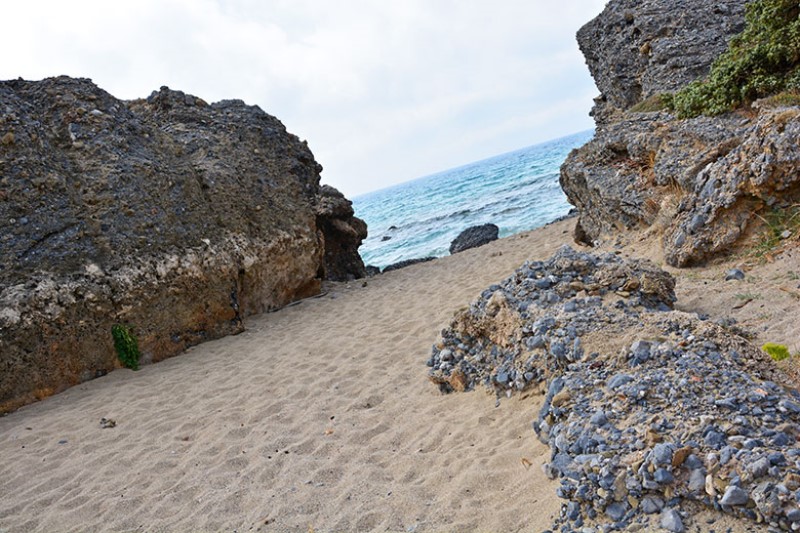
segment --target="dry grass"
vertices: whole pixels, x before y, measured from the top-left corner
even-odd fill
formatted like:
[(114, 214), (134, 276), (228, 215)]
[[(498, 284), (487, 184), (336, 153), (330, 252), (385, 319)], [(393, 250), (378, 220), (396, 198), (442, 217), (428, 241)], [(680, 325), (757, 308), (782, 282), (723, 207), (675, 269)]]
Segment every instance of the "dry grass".
[(668, 101), (665, 100), (664, 93), (657, 93), (636, 104), (629, 109), (630, 112), (643, 113), (649, 113), (667, 110), (669, 107)]

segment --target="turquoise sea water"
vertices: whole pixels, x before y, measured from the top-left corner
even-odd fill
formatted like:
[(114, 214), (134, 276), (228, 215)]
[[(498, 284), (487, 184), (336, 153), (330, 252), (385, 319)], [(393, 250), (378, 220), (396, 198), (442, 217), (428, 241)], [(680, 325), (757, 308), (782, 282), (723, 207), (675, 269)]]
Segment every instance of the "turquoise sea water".
[(403, 260), (431, 256), (447, 256), (450, 242), (467, 227), (487, 223), (497, 224), (502, 237), (539, 227), (567, 213), (571, 209), (558, 183), (559, 168), (570, 151), (588, 141), (594, 135), (590, 130), (501, 155), (353, 198), (356, 215), (368, 223), (369, 235), (359, 250), (366, 264), (382, 267)]

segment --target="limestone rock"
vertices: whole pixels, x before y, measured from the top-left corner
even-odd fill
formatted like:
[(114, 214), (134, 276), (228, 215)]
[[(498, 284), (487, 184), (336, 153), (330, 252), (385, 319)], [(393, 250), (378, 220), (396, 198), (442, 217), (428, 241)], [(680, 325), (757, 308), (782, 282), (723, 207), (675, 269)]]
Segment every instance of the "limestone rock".
[(689, 266), (738, 247), (759, 224), (762, 211), (795, 204), (800, 198), (800, 149), (795, 141), (800, 131), (800, 107), (772, 107), (756, 102), (754, 112), (679, 120), (666, 111), (637, 112), (634, 105), (655, 94), (674, 91), (707, 72), (711, 63), (725, 48), (730, 37), (743, 29), (743, 1), (672, 0), (611, 0), (602, 14), (578, 31), (578, 40), (601, 93), (594, 111), (597, 128), (594, 139), (571, 153), (561, 168), (560, 182), (569, 200), (580, 210), (575, 232), (576, 241), (589, 245), (614, 233), (630, 230), (651, 229), (662, 239), (666, 261), (673, 266)]
[(595, 116), (599, 123), (614, 109), (624, 110), (657, 93), (675, 91), (689, 82), (707, 73), (713, 60), (726, 49), (727, 42), (744, 28), (744, 0), (611, 0), (600, 15), (582, 27), (577, 34), (578, 44), (585, 57), (589, 70), (602, 94), (597, 101)]
[[(34, 82), (20, 80), (0, 82), (0, 132), (13, 132), (14, 142), (0, 144), (0, 366), (0, 413), (107, 372), (119, 366), (112, 342), (111, 327), (118, 323), (130, 326), (139, 340), (143, 364), (170, 357), (199, 342), (242, 331), (244, 316), (270, 310), (319, 291), (319, 275), (335, 262), (358, 265), (354, 258), (331, 257), (326, 221), (341, 222), (340, 233), (353, 229), (352, 239), (332, 255), (356, 254), (353, 245), (365, 229), (341, 208), (322, 209), (333, 195), (319, 185), (320, 166), (307, 146), (269, 114), (235, 99), (209, 104), (196, 97), (164, 87), (146, 99), (121, 102), (86, 79), (61, 77)], [(347, 203), (336, 196), (334, 203)]]
[(354, 212), (351, 201), (345, 198), (343, 194), (336, 189), (328, 185), (323, 185), (320, 189), (317, 199), (316, 213), (318, 226), (322, 232), (324, 241), (324, 278), (334, 280), (343, 281), (365, 277), (367, 273), (363, 261), (358, 253), (358, 249), (362, 242), (367, 236), (367, 226), (364, 221), (354, 216)]

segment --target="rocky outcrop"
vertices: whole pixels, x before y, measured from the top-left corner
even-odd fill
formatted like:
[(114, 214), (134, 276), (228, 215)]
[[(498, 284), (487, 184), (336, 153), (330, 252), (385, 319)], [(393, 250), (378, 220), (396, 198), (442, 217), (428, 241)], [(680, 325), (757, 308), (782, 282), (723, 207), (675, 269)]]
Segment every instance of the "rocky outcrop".
[(450, 254), (454, 254), (472, 248), (482, 246), (498, 239), (499, 231), (499, 227), (492, 223), (482, 225), (469, 227), (460, 233), (451, 243), (449, 250)]
[(735, 248), (758, 226), (762, 210), (792, 205), (800, 199), (798, 176), (800, 149), (794, 141), (798, 126), (798, 108), (773, 107), (764, 103), (758, 108), (720, 116), (680, 120), (664, 110), (656, 110), (641, 104), (645, 98), (677, 89), (707, 72), (712, 61), (724, 50), (726, 41), (743, 27), (743, 2), (680, 1), (654, 0), (640, 3), (621, 0), (610, 2), (601, 15), (578, 31), (578, 40), (601, 93), (593, 112), (597, 126), (595, 137), (583, 147), (572, 152), (561, 169), (561, 184), (570, 201), (580, 210), (575, 239), (588, 245), (618, 231), (651, 228), (663, 237), (665, 259), (674, 266), (686, 266), (705, 261), (709, 256)]
[(670, 275), (644, 260), (624, 260), (613, 254), (594, 255), (563, 248), (548, 260), (526, 263), (509, 278), (484, 291), (467, 309), (459, 312), (433, 348), (427, 363), (431, 381), (445, 392), (486, 388), (500, 399), (537, 390), (545, 396), (533, 430), (551, 452), (543, 471), (558, 483), (553, 489), (564, 503), (552, 531), (611, 530), (657, 531), (659, 524), (671, 531), (687, 531), (699, 525), (690, 514), (699, 505), (788, 531), (796, 531), (800, 513), (794, 493), (800, 485), (797, 442), (800, 437), (800, 393), (780, 385), (781, 373), (762, 352), (727, 326), (673, 309), (675, 282)]
[(126, 323), (138, 337), (144, 363), (181, 353), (187, 346), (242, 330), (242, 318), (318, 292), (321, 273), (361, 275), (355, 242), (365, 229), (341, 204), (347, 201), (318, 186), (320, 169), (308, 147), (271, 116), (236, 99), (209, 104), (193, 96), (163, 88), (144, 100), (120, 101), (87, 80), (62, 77), (37, 82), (19, 81), (0, 82), (0, 366), (0, 411), (5, 411), (119, 367), (112, 343), (111, 326)]
[(354, 216), (354, 212), (351, 201), (345, 198), (343, 194), (329, 185), (323, 185), (320, 189), (317, 199), (316, 213), (318, 226), (322, 232), (324, 243), (323, 277), (330, 280), (343, 281), (365, 277), (367, 273), (363, 261), (358, 252), (358, 248), (367, 236), (367, 226), (364, 221)]
[(655, 94), (677, 90), (689, 82), (707, 73), (713, 60), (726, 49), (728, 40), (744, 29), (744, 0), (644, 0), (611, 0), (601, 14), (581, 28), (577, 34), (578, 43), (601, 94), (596, 102), (595, 115), (600, 123), (615, 110), (625, 110)]

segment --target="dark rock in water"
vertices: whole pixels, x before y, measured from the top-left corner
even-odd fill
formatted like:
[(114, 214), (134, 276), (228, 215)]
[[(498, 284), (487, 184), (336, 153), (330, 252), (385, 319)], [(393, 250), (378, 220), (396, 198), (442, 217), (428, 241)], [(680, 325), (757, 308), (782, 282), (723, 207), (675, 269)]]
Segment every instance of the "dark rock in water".
[(381, 238), (381, 242), (385, 242), (390, 240), (393, 238), (390, 236), (386, 235)]
[(548, 223), (548, 225), (553, 224), (574, 218), (576, 218), (579, 214), (577, 209), (573, 207), (574, 208), (570, 208), (567, 214), (560, 216)]
[(435, 259), (435, 257), (424, 257), (420, 258), (405, 260), (391, 264), (385, 267), (382, 272), (385, 273), (394, 270), (407, 267), (416, 264), (431, 261)]
[(493, 224), (483, 224), (485, 225), (475, 226), (468, 228), (459, 234), (452, 242), (449, 249), (450, 253), (454, 254), (472, 248), (478, 247), (484, 245), (497, 239), (499, 234), (499, 227)]
[(2, 171), (0, 190), (0, 369), (0, 413), (119, 367), (110, 330), (116, 324), (127, 324), (138, 338), (142, 364), (170, 357), (199, 342), (242, 331), (242, 318), (319, 292), (322, 275), (334, 279), (363, 276), (365, 270), (356, 250), (367, 229), (353, 214), (350, 202), (334, 189), (319, 185), (321, 168), (305, 142), (288, 132), (279, 120), (236, 99), (209, 104), (200, 99), (165, 87), (145, 99), (121, 102), (88, 80), (62, 77), (35, 82), (20, 80), (0, 82), (1, 137), (14, 140), (0, 144)]
[(381, 272), (380, 268), (373, 265), (367, 265), (365, 268), (367, 277), (372, 277), (380, 274)]

